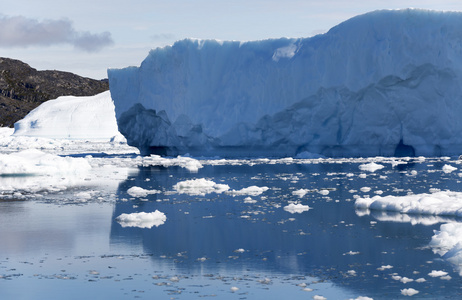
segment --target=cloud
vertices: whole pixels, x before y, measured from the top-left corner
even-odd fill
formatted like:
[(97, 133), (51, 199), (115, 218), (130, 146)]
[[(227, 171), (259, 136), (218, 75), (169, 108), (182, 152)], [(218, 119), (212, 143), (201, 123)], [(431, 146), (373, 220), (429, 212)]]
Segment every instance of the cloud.
[(55, 20), (46, 20), (40, 21), (20, 16), (4, 16), (0, 15), (0, 47), (7, 48), (18, 47), (41, 46), (48, 46), (60, 44), (69, 44), (74, 46), (75, 48), (89, 52), (95, 52), (100, 50), (105, 47), (114, 44), (110, 32), (104, 32), (100, 34), (95, 34), (88, 32), (79, 32), (74, 29), (71, 21), (67, 19)]

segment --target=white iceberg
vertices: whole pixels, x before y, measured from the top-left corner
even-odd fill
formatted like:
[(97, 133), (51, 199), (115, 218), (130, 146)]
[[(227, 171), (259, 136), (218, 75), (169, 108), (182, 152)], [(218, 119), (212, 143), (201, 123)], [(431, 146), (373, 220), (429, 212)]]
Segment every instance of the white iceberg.
[(110, 92), (106, 91), (97, 95), (84, 97), (68, 96), (63, 96), (53, 100), (46, 101), (32, 111), (23, 119), (15, 123), (15, 128), (14, 135), (19, 136), (27, 136), (60, 139), (109, 140), (116, 138), (119, 139), (120, 134), (117, 125), (115, 117), (114, 106)]
[(138, 147), (143, 154), (175, 155), (188, 153), (194, 156), (293, 156), (311, 153), (327, 156), (427, 156), (460, 154), (462, 146), (462, 58), (460, 54), (460, 29), (462, 25), (462, 13), (408, 9), (376, 11), (355, 17), (334, 27), (326, 33), (309, 38), (290, 39), (286, 38), (246, 42), (185, 39), (169, 46), (152, 50), (139, 67), (107, 70), (119, 130), (126, 137), (129, 144)]

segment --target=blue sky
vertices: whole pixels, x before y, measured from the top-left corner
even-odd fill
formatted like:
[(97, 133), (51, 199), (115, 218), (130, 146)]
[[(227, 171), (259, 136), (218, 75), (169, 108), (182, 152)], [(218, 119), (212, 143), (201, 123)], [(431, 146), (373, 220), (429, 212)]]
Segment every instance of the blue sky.
[(417, 8), (439, 10), (462, 11), (462, 0), (421, 1), (391, 0), (386, 1), (372, 0), (366, 1), (314, 0), (228, 0), (224, 1), (214, 0), (130, 0), (42, 0), (38, 1), (22, 0), (7, 1), (0, 0), (0, 57), (7, 57), (19, 59), (38, 69), (53, 69), (72, 72), (85, 76), (100, 79), (106, 77), (107, 68), (120, 68), (133, 65), (138, 66), (147, 55), (150, 49), (170, 45), (177, 40), (188, 38), (231, 40), (251, 40), (284, 37), (308, 37), (328, 30), (339, 23), (357, 15), (379, 9)]

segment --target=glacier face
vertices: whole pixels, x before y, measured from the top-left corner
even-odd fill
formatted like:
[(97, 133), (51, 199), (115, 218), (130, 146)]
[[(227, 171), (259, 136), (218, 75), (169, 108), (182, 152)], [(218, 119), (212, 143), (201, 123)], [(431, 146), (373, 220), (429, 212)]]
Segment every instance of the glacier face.
[(129, 144), (138, 147), (142, 153), (173, 155), (189, 153), (198, 156), (294, 156), (300, 153), (309, 152), (330, 156), (416, 155), (449, 155), (460, 154), (462, 147), (462, 29), (462, 14), (407, 9), (396, 11), (376, 11), (347, 20), (322, 35), (301, 39), (286, 38), (246, 42), (184, 39), (171, 46), (152, 50), (139, 68), (113, 69), (108, 70), (111, 94), (114, 102), (119, 131), (126, 137)]

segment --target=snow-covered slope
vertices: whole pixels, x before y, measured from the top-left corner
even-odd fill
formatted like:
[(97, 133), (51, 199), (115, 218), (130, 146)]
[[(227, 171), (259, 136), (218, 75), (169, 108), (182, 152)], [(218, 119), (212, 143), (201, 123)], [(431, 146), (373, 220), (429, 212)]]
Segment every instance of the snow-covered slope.
[(459, 154), (462, 149), (462, 13), (436, 12), (409, 9), (397, 11), (377, 11), (353, 18), (331, 29), (328, 33), (305, 39), (280, 39), (245, 42), (183, 39), (172, 46), (152, 50), (139, 68), (113, 69), (108, 71), (111, 93), (114, 101), (119, 130), (127, 139), (129, 144), (137, 147), (144, 153), (243, 156), (265, 155), (274, 156), (295, 155), (306, 151), (331, 156), (406, 155), (446, 155)]
[(97, 95), (86, 97), (63, 96), (53, 100), (47, 101), (32, 111), (23, 119), (15, 123), (15, 130), (14, 135), (53, 138), (98, 140), (108, 140), (119, 135), (114, 110), (114, 105), (112, 101), (110, 92), (107, 91)]

